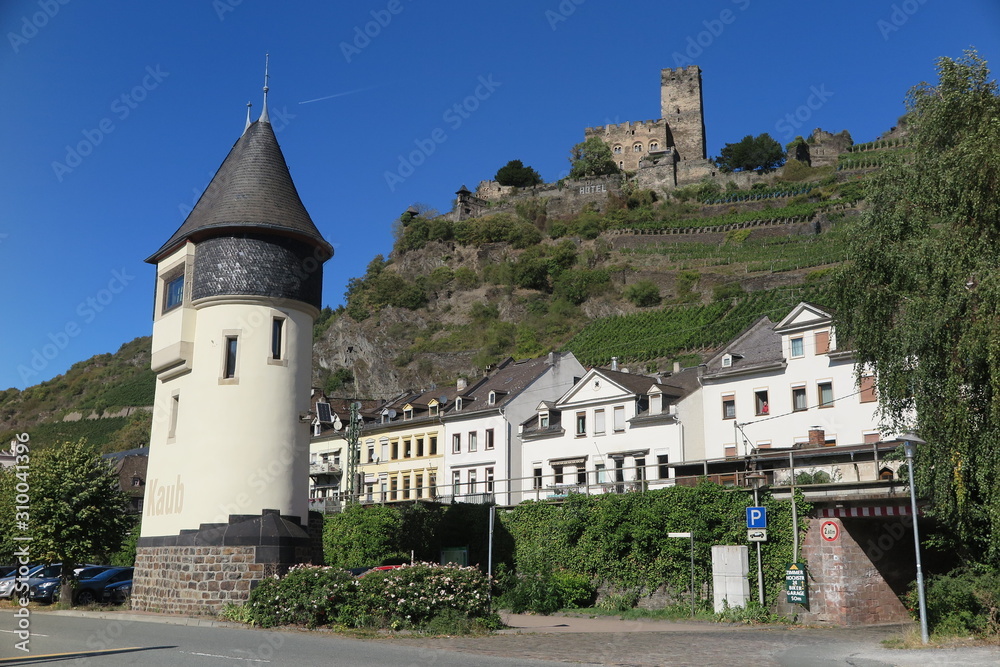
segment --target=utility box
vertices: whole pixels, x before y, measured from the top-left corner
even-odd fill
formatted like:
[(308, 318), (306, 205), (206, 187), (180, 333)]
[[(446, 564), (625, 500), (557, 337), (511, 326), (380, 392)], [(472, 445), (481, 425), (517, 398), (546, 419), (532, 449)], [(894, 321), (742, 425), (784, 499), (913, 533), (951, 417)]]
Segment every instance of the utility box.
[(716, 613), (723, 611), (724, 602), (728, 601), (729, 608), (744, 607), (750, 599), (750, 589), (748, 577), (749, 568), (748, 550), (747, 546), (715, 545), (711, 547), (712, 560), (714, 609)]

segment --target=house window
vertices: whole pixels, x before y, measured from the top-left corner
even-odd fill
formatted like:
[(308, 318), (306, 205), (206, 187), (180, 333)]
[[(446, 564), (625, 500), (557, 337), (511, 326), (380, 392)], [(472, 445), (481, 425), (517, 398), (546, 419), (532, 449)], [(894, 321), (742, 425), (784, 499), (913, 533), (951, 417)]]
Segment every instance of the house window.
[(586, 435), (586, 412), (577, 412), (576, 415), (576, 433), (577, 437)]
[(644, 481), (646, 477), (646, 473), (645, 469), (646, 463), (644, 456), (643, 458), (637, 457), (635, 460), (635, 477), (636, 481)]
[(382, 440), (380, 444), (381, 454), (381, 460), (384, 461), (389, 460), (389, 447), (388, 440)]
[(453, 434), (453, 453), (461, 453), (461, 434)]
[(605, 410), (599, 409), (595, 411), (594, 429), (595, 434), (605, 434)]
[(468, 485), (469, 493), (472, 494), (476, 493), (477, 477), (477, 471), (474, 469), (470, 469), (468, 472)]
[(863, 376), (860, 380), (860, 402), (865, 403), (874, 402), (877, 400), (874, 376)]
[(586, 470), (583, 464), (577, 466), (576, 479), (577, 483), (582, 485), (586, 485)]
[(425, 441), (423, 437), (421, 437), (416, 439), (416, 457), (424, 457), (424, 445)]
[(533, 470), (533, 489), (537, 490), (542, 488), (542, 467), (534, 467)]
[(412, 439), (407, 438), (404, 442), (404, 458), (408, 458), (412, 457)]
[(615, 432), (624, 432), (625, 428), (625, 410), (624, 406), (614, 406), (613, 417), (614, 421), (613, 426)]
[(829, 353), (829, 345), (830, 331), (820, 331), (815, 333), (815, 341), (816, 353), (817, 355)]
[(597, 484), (602, 484), (607, 482), (607, 473), (605, 464), (601, 463), (595, 465), (595, 479)]
[(729, 445), (724, 445), (724, 454), (726, 458), (732, 458), (737, 456), (737, 450), (735, 444)]
[(163, 313), (171, 310), (181, 305), (183, 301), (184, 283), (184, 275), (183, 274), (166, 282), (165, 288)]
[(367, 463), (374, 463), (375, 455), (375, 449), (374, 444), (370, 444), (367, 449)]
[(486, 429), (485, 434), (485, 449), (490, 450), (494, 449), (494, 429)]
[(391, 444), (391, 459), (395, 460), (399, 459), (399, 440), (393, 440)]
[(461, 496), (461, 478), (460, 471), (453, 471), (453, 496)]
[(178, 418), (179, 404), (179, 393), (176, 393), (171, 396), (170, 411), (170, 418), (168, 432), (168, 438), (175, 438)]
[(403, 491), (402, 498), (406, 500), (410, 499), (410, 487), (411, 483), (409, 474), (405, 474), (402, 476), (403, 480), (402, 487)]
[(802, 386), (792, 388), (792, 402), (794, 411), (805, 411), (808, 407), (806, 393), (806, 388)]
[(432, 456), (437, 455), (437, 435), (432, 435), (429, 439), (429, 455)]
[(804, 356), (804, 350), (803, 337), (797, 337), (790, 340), (791, 350), (791, 357), (795, 358)]
[(413, 418), (413, 409), (411, 408), (404, 408), (403, 415), (404, 420), (412, 420)]
[(554, 484), (563, 484), (563, 465), (553, 465), (553, 472)]
[(729, 354), (725, 354), (722, 359), (722, 368), (728, 368), (732, 366), (732, 361), (733, 357)]
[(237, 356), (238, 342), (238, 337), (234, 336), (227, 336), (225, 339), (225, 351), (224, 370), (223, 377), (226, 379), (231, 379), (236, 377)]
[(457, 397), (455, 403), (455, 410), (459, 412), (462, 408), (463, 403), (463, 399), (461, 397)]
[(435, 403), (429, 406), (429, 415), (433, 417), (439, 415), (439, 405)]
[(428, 483), (430, 494), (432, 498), (437, 496), (436, 477), (436, 473), (433, 472), (428, 474)]
[(771, 441), (758, 441), (755, 446), (757, 450), (764, 449), (771, 449), (772, 445), (771, 446)]
[(140, 477), (136, 476), (135, 475), (132, 479), (132, 486), (135, 487), (141, 486), (141, 481)]
[(494, 467), (489, 467), (485, 469), (486, 490), (487, 493), (494, 493)]
[(768, 391), (766, 390), (758, 390), (754, 392), (755, 398), (755, 414), (758, 416), (769, 414)]
[(664, 454), (659, 454), (657, 457), (657, 466), (659, 479), (664, 480), (669, 478), (669, 470), (668, 461), (669, 463), (668, 455)]
[(421, 498), (425, 495), (423, 487), (423, 473), (415, 473), (415, 483), (414, 487), (415, 491), (415, 498)]
[(390, 481), (390, 500), (396, 500), (398, 492), (398, 480), (396, 476), (393, 476)]
[(468, 451), (471, 452), (477, 451), (478, 447), (478, 436), (477, 432), (469, 432), (468, 437)]
[(821, 382), (817, 384), (819, 401), (819, 408), (832, 407), (834, 402), (832, 382)]
[(273, 318), (272, 323), (271, 352), (271, 358), (275, 360), (280, 360), (282, 357), (282, 346), (284, 318)]
[(879, 432), (867, 432), (863, 434), (863, 444), (874, 444), (879, 442), (881, 438)]
[(735, 396), (733, 395), (722, 396), (723, 419), (735, 419), (736, 415), (735, 402)]
[(488, 405), (492, 405), (496, 403), (496, 392), (491, 390), (488, 396)]
[(544, 429), (549, 427), (549, 415), (547, 412), (539, 414), (539, 428)]

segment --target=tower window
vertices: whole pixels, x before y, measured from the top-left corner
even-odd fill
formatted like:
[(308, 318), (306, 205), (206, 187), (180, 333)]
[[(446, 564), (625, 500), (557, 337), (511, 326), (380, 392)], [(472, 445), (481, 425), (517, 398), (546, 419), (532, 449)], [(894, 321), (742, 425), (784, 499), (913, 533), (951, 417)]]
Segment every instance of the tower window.
[(183, 301), (184, 283), (184, 274), (179, 275), (166, 283), (165, 298), (163, 311), (166, 312), (181, 305)]
[(283, 330), (284, 320), (283, 318), (274, 318), (272, 321), (271, 355), (272, 360), (278, 360), (282, 359)]
[(231, 379), (236, 377), (237, 352), (238, 348), (238, 337), (232, 336), (227, 336), (225, 340), (225, 361), (223, 377), (226, 379)]
[(174, 393), (171, 397), (170, 406), (168, 438), (172, 439), (176, 437), (176, 431), (178, 418), (179, 404), (179, 393)]

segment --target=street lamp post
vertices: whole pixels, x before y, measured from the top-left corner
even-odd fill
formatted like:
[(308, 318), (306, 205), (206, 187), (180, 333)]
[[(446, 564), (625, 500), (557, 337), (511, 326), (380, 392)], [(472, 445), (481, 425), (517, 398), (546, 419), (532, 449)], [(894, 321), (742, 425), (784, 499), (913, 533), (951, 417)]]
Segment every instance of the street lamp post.
[(903, 443), (908, 466), (909, 486), (913, 524), (914, 544), (916, 563), (916, 574), (922, 642), (926, 645), (929, 641), (927, 622), (926, 602), (921, 559), (916, 496), (913, 470), (915, 449), (918, 444), (927, 444), (913, 433), (906, 433), (899, 437)]

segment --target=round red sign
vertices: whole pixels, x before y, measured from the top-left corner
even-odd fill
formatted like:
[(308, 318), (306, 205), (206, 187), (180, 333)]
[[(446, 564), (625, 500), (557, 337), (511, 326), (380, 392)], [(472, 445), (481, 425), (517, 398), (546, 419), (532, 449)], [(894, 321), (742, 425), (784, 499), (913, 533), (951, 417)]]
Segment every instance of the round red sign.
[(838, 539), (840, 531), (839, 525), (835, 522), (831, 521), (824, 521), (821, 526), (821, 534), (824, 540), (833, 542)]

